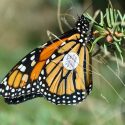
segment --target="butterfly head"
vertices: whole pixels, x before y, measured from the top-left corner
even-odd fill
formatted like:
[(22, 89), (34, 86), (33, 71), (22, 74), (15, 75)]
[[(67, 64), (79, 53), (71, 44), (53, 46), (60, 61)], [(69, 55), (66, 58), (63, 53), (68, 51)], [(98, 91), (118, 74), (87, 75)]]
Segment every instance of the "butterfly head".
[(83, 39), (80, 41), (83, 41), (83, 43), (87, 43), (93, 40), (92, 29), (92, 28), (88, 19), (83, 15), (80, 17), (79, 17), (76, 23), (76, 29), (79, 34), (80, 32), (80, 39)]
[(89, 29), (90, 31), (90, 28), (89, 23), (87, 19), (83, 14), (82, 16), (78, 18), (78, 20), (76, 24), (76, 27), (78, 31), (79, 32), (84, 34), (88, 32)]

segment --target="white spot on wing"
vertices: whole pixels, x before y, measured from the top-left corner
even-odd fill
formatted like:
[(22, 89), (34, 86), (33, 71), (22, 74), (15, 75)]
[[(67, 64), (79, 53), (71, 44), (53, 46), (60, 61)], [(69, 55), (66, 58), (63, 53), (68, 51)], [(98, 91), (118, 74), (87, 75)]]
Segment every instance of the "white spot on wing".
[(47, 95), (47, 92), (44, 92), (44, 95)]
[(63, 99), (67, 98), (65, 97), (67, 96), (63, 96)]
[(55, 99), (52, 99), (53, 102), (55, 102)]
[(54, 54), (50, 57), (53, 59), (57, 56)]
[(51, 98), (48, 98), (48, 100), (51, 100)]
[(44, 89), (41, 89), (41, 92), (44, 92)]
[(85, 34), (85, 31), (82, 31), (83, 34)]
[(2, 88), (2, 93), (4, 93), (4, 90)]
[(85, 37), (85, 41), (86, 40), (89, 38)]
[(18, 68), (19, 69), (21, 69), (23, 67), (22, 63)]
[(9, 86), (8, 87), (7, 85), (6, 90), (9, 90)]
[(61, 101), (64, 103), (65, 103), (65, 100)]
[(5, 93), (5, 96), (9, 95), (7, 94), (9, 93)]
[(4, 82), (8, 79), (6, 78), (8, 77), (4, 78), (3, 82)]
[(71, 101), (66, 102), (69, 103), (71, 103)]
[(27, 88), (30, 88), (30, 84), (29, 85), (28, 83)]
[(80, 27), (77, 27), (78, 30), (80, 30)]
[(40, 85), (42, 85), (42, 81), (41, 80)]
[(41, 81), (41, 77), (39, 75), (39, 81)]
[(35, 59), (35, 55), (33, 55), (30, 59), (30, 60), (34, 60)]
[(84, 46), (87, 44), (83, 43), (83, 47)]
[(33, 89), (32, 87), (32, 91), (35, 91), (34, 87)]
[(29, 54), (34, 54), (36, 52), (34, 51), (33, 51)]
[(36, 82), (34, 82), (33, 85), (36, 86)]
[(80, 92), (77, 92), (78, 95), (80, 95)]
[(23, 91), (22, 89), (22, 93), (25, 93), (24, 89)]
[(46, 62), (47, 65), (50, 61), (49, 58)]
[(25, 72), (26, 68), (24, 65), (20, 70), (21, 72)]
[(36, 87), (38, 90), (40, 88), (38, 84)]
[(78, 96), (78, 100), (81, 100), (80, 96), (79, 98)]
[(19, 93), (21, 90), (21, 88), (19, 88), (18, 91)]
[(5, 81), (2, 83), (6, 86), (7, 85), (7, 81)]
[(85, 91), (81, 93), (84, 95), (87, 93)]
[(66, 42), (64, 42), (60, 45), (62, 46), (66, 44)]
[(15, 89), (12, 89), (11, 92), (15, 92)]
[(42, 87), (45, 87), (45, 84), (42, 84)]
[(44, 70), (43, 71), (42, 69), (41, 74), (44, 75)]
[(33, 67), (36, 63), (36, 61), (32, 61), (31, 66)]
[(81, 38), (82, 37), (85, 35), (81, 34)]
[(23, 62), (27, 59), (25, 58), (21, 61)]
[(81, 39), (78, 41), (82, 43), (83, 41), (83, 39)]

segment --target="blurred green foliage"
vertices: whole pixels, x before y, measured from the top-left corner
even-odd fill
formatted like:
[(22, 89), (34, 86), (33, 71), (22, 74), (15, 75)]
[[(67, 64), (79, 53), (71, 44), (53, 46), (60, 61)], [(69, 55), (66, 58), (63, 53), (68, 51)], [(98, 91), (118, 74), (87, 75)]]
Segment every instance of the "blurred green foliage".
[[(0, 125), (125, 125), (125, 104), (123, 99), (125, 98), (125, 88), (122, 82), (125, 82), (125, 65), (119, 65), (119, 71), (115, 61), (113, 61), (108, 58), (105, 64), (102, 63), (100, 56), (98, 57), (93, 57), (93, 64), (94, 70), (93, 77), (94, 87), (92, 92), (86, 100), (80, 104), (76, 106), (57, 106), (50, 103), (44, 99), (40, 98), (34, 99), (18, 105), (9, 105), (5, 104), (2, 97), (0, 99)], [(47, 33), (47, 29), (57, 35), (61, 34), (57, 20), (57, 16), (58, 0), (45, 0), (47, 1), (39, 0), (31, 0), (27, 1), (21, 0), (1, 0), (0, 3), (0, 81), (4, 77), (9, 70), (23, 57), (29, 52), (33, 49), (49, 40)], [(105, 10), (108, 4), (108, 0), (77, 0), (73, 0), (69, 1), (65, 0), (61, 0), (61, 13), (63, 14), (67, 13), (77, 19), (77, 14), (80, 15), (84, 12), (88, 11), (91, 15), (98, 9)], [(124, 12), (124, 6), (125, 2), (121, 0), (112, 1), (114, 7), (119, 9)], [(62, 22), (62, 25), (65, 31), (69, 29), (67, 25)], [(71, 16), (69, 20), (69, 24), (75, 22)], [(115, 91), (112, 89), (111, 85), (114, 87)], [(102, 75), (96, 75), (100, 73)], [(110, 69), (112, 68), (114, 72)]]

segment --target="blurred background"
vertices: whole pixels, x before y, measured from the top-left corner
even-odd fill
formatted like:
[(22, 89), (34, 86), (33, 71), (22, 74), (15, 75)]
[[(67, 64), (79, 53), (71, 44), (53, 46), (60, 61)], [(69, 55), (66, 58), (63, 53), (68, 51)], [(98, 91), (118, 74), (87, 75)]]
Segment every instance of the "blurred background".
[[(76, 106), (57, 106), (50, 103), (43, 98), (39, 98), (28, 101), (21, 104), (15, 105), (9, 105), (5, 104), (2, 97), (0, 97), (0, 125), (64, 125), (125, 125), (125, 75), (125, 65), (121, 63), (119, 59), (119, 64), (117, 64), (113, 56), (113, 60), (107, 58), (104, 65), (103, 60), (93, 56), (93, 70), (94, 72), (93, 77), (94, 87), (92, 92), (86, 100)], [(108, 6), (108, 0), (62, 0), (59, 8), (59, 1), (57, 0), (20, 0), (0, 0), (0, 82), (10, 69), (23, 57), (29, 52), (33, 49), (49, 40), (49, 38), (47, 34), (47, 30), (58, 36), (62, 33), (60, 29), (58, 21), (61, 20), (62, 22), (62, 29), (65, 31), (69, 30), (73, 25), (77, 19), (78, 15), (80, 16), (83, 13), (87, 12), (92, 16), (96, 10), (101, 9), (103, 12)], [(122, 0), (112, 0), (113, 7), (120, 10), (124, 15), (125, 9), (125, 2)], [(60, 19), (58, 15), (59, 10), (61, 17)]]

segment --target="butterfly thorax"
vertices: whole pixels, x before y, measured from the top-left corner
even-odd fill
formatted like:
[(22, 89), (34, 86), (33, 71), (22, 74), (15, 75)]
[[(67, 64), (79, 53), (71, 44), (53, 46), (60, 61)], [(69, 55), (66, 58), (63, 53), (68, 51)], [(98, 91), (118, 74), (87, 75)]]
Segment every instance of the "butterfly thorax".
[(80, 32), (80, 37), (79, 42), (82, 43), (84, 44), (82, 45), (85, 45), (93, 41), (92, 28), (88, 19), (83, 15), (80, 17), (79, 17), (78, 21), (76, 23), (76, 29), (79, 34)]

